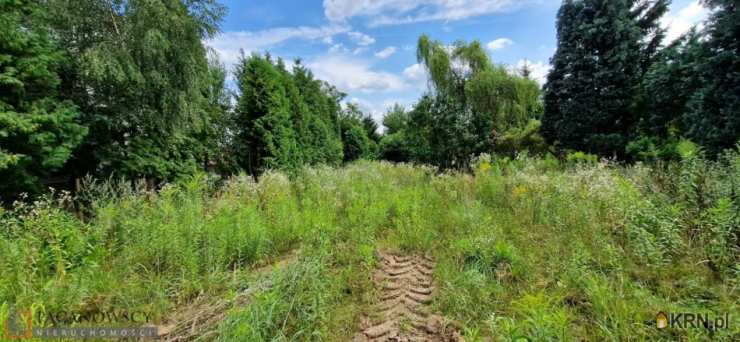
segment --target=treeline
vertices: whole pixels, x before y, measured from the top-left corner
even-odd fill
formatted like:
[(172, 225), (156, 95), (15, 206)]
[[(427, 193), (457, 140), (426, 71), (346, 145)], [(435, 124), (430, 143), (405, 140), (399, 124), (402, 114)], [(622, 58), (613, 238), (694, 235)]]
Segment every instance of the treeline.
[(255, 54), (248, 57), (243, 56), (235, 72), (238, 89), (238, 99), (234, 111), (234, 145), (237, 166), (251, 174), (258, 174), (269, 168), (294, 170), (302, 166), (319, 164), (334, 165), (362, 158), (374, 158), (377, 147), (377, 127), (372, 119), (363, 115), (355, 106), (349, 104), (344, 111), (339, 102), (346, 96), (328, 83), (315, 79), (310, 71), (296, 61), (289, 73), (282, 59), (273, 62), (269, 54), (262, 56)]
[(0, 199), (6, 202), (17, 198), (21, 193), (38, 194), (50, 186), (72, 188), (76, 180), (88, 175), (100, 178), (146, 179), (151, 185), (201, 171), (227, 175), (244, 170), (254, 175), (268, 168), (296, 168), (302, 165), (321, 163), (336, 165), (342, 162), (375, 155), (379, 138), (364, 116), (354, 106), (343, 111), (340, 102), (344, 95), (326, 83), (317, 80), (298, 62), (289, 73), (281, 61), (273, 62), (269, 56), (244, 57), (235, 73), (239, 94), (233, 94), (225, 85), (227, 72), (216, 56), (202, 43), (218, 32), (225, 8), (214, 0), (92, 0), (88, 1), (56, 0), (0, 0), (0, 179)]
[(713, 11), (703, 30), (693, 30), (663, 48), (665, 32), (660, 25), (660, 20), (668, 10), (669, 0), (565, 0), (559, 12), (557, 22), (558, 46), (544, 92), (545, 109), (542, 132), (548, 142), (561, 150), (580, 150), (603, 156), (632, 160), (674, 159), (678, 157), (677, 146), (682, 139), (688, 139), (701, 145), (709, 156), (716, 156), (724, 150), (735, 148), (740, 136), (740, 17), (735, 0), (705, 0), (701, 2)]
[(474, 157), (485, 153), (512, 156), (519, 153), (565, 155), (577, 151), (629, 161), (671, 159), (678, 155), (678, 146), (687, 139), (701, 145), (710, 158), (736, 146), (740, 132), (740, 21), (735, 0), (704, 0), (713, 13), (702, 30), (694, 30), (668, 45), (664, 43), (665, 30), (658, 24), (668, 9), (669, 0), (564, 0), (557, 18), (558, 46), (544, 90), (530, 77), (531, 69), (515, 70), (493, 63), (479, 42), (458, 42), (449, 46), (423, 35), (419, 40), (416, 56), (429, 75), (429, 91), (410, 109), (395, 105), (384, 118), (385, 133), (379, 135), (377, 124), (353, 105), (341, 105), (345, 94), (315, 76), (297, 60), (291, 67), (267, 54), (243, 55), (232, 74), (236, 90), (226, 86), (228, 72), (203, 42), (216, 34), (226, 9), (214, 0), (0, 0), (0, 179), (0, 201), (14, 200), (22, 193), (39, 194), (49, 186), (72, 188), (81, 177), (145, 179), (152, 185), (202, 171), (224, 175), (244, 172), (255, 176), (270, 168), (293, 170), (316, 164), (337, 165), (360, 158), (431, 164), (444, 169), (467, 169)]
[(599, 157), (615, 158), (625, 161), (678, 159), (680, 142), (689, 140), (700, 145), (709, 157), (718, 156), (723, 150), (736, 148), (740, 133), (740, 16), (737, 11), (737, 2), (732, 0), (704, 0), (712, 13), (703, 30), (694, 30), (666, 46), (665, 31), (659, 23), (668, 10), (669, 0), (564, 0), (559, 11), (557, 21), (558, 48), (552, 60), (553, 68), (541, 94), (538, 86), (528, 78), (531, 73), (526, 67), (517, 73), (493, 64), (478, 42), (467, 44), (459, 42), (450, 47), (423, 36), (419, 41), (418, 58), (430, 75), (430, 89), (409, 112), (398, 106), (390, 110), (383, 120), (387, 130), (381, 142), (381, 157), (389, 160), (429, 163), (445, 168), (467, 168), (472, 157), (485, 153), (511, 155), (525, 151), (593, 160)]

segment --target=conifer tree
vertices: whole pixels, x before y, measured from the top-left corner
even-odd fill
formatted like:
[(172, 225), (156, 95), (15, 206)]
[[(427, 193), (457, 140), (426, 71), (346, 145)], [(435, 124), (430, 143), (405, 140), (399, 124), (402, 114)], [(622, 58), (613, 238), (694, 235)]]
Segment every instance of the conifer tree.
[(72, 102), (60, 100), (58, 96), (59, 77), (58, 73), (59, 67), (64, 61), (64, 56), (49, 35), (46, 23), (48, 19), (45, 8), (35, 1), (16, 1), (0, 0), (0, 179), (0, 200), (11, 200), (21, 192), (37, 193), (43, 189), (42, 181), (61, 169), (66, 163), (87, 132), (86, 128), (78, 123), (78, 109)]
[(273, 65), (269, 56), (261, 57), (256, 54), (249, 57), (243, 57), (237, 68), (236, 74), (238, 82), (239, 98), (235, 110), (235, 116), (237, 128), (236, 149), (240, 166), (251, 174), (258, 174), (270, 168), (278, 168), (295, 169), (299, 164), (299, 148), (291, 118), (290, 103), (283, 86), (280, 71)]
[(718, 154), (724, 149), (730, 149), (737, 145), (740, 135), (740, 14), (737, 0), (704, 0), (705, 4), (714, 10), (708, 22), (706, 30), (707, 40), (703, 43), (704, 55), (697, 64), (701, 81), (701, 86), (688, 102), (689, 109), (684, 116), (684, 121), (686, 125), (686, 134), (689, 138), (702, 145), (712, 154)]
[(552, 60), (553, 67), (545, 87), (545, 108), (542, 130), (548, 141), (560, 148), (580, 150), (607, 156), (623, 156), (628, 142), (637, 122), (636, 103), (641, 79), (654, 58), (663, 35), (658, 20), (667, 10), (667, 0), (640, 1), (634, 0), (565, 0), (559, 10), (557, 22), (558, 48)]

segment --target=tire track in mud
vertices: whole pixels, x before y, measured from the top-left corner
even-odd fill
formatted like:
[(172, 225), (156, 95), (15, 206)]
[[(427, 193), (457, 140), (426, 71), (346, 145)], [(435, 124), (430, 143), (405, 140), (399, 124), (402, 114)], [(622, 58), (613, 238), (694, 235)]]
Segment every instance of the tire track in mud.
[(376, 287), (380, 290), (379, 302), (375, 306), (372, 314), (374, 318), (364, 318), (362, 325), (364, 329), (353, 338), (356, 342), (396, 341), (400, 342), (411, 341), (431, 341), (435, 342), (464, 341), (454, 329), (448, 329), (443, 318), (429, 313), (428, 303), (432, 301), (434, 290), (433, 276), (435, 264), (433, 260), (426, 256), (405, 256), (400, 254), (387, 252), (378, 252), (379, 265), (373, 276)]

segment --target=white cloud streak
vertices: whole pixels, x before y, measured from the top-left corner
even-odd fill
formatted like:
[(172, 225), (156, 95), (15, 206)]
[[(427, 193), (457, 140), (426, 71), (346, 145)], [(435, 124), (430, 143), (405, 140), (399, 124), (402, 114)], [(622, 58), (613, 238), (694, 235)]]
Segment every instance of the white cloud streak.
[(382, 50), (375, 53), (376, 58), (384, 59), (388, 58), (396, 52), (397, 48), (393, 46), (389, 46)]
[(363, 46), (367, 46), (375, 43), (376, 40), (372, 37), (363, 33), (354, 31), (352, 31), (347, 33), (347, 34), (352, 41), (353, 41), (358, 45)]
[(510, 39), (508, 38), (499, 38), (490, 42), (486, 45), (489, 50), (494, 51), (503, 49), (515, 43)]
[(345, 91), (368, 93), (387, 92), (402, 91), (408, 88), (407, 84), (404, 79), (395, 74), (386, 72), (373, 70), (371, 66), (367, 61), (343, 55), (327, 55), (315, 59), (308, 64), (308, 67), (315, 73), (318, 78), (325, 80), (334, 85), (339, 89)]
[(429, 78), (427, 70), (421, 64), (417, 63), (404, 69), (402, 73), (403, 76), (411, 86), (415, 87), (417, 90), (422, 91), (427, 88)]
[(343, 22), (354, 17), (371, 17), (368, 25), (372, 27), (405, 24), (419, 22), (439, 20), (450, 21), (460, 20), (477, 16), (506, 11), (535, 0), (406, 0), (402, 1), (396, 0), (324, 0), (324, 11), (327, 18), (334, 22)]
[(317, 40), (321, 39), (325, 42), (332, 42), (331, 37), (335, 35), (350, 32), (350, 28), (346, 25), (340, 24), (331, 24), (326, 26), (316, 27), (309, 27), (305, 26), (295, 27), (281, 27), (258, 31), (227, 31), (206, 42), (206, 44), (212, 48), (219, 54), (222, 61), (229, 66), (236, 64), (240, 56), (240, 50), (244, 50), (246, 54), (253, 52), (262, 51), (292, 39)]

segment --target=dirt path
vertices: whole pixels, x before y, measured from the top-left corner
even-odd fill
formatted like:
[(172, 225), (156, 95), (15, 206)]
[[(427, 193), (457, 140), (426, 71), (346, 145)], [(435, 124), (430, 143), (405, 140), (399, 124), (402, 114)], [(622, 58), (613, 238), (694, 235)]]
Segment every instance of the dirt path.
[(435, 264), (430, 258), (419, 256), (407, 256), (381, 251), (378, 255), (380, 260), (379, 266), (374, 275), (374, 282), (380, 290), (379, 302), (375, 306), (371, 317), (366, 318), (363, 323), (363, 330), (354, 337), (354, 342), (385, 341), (433, 341), (437, 342), (462, 341), (458, 333), (452, 329), (448, 329), (442, 317), (430, 314), (427, 305), (432, 299), (435, 288), (433, 282), (433, 276)]

